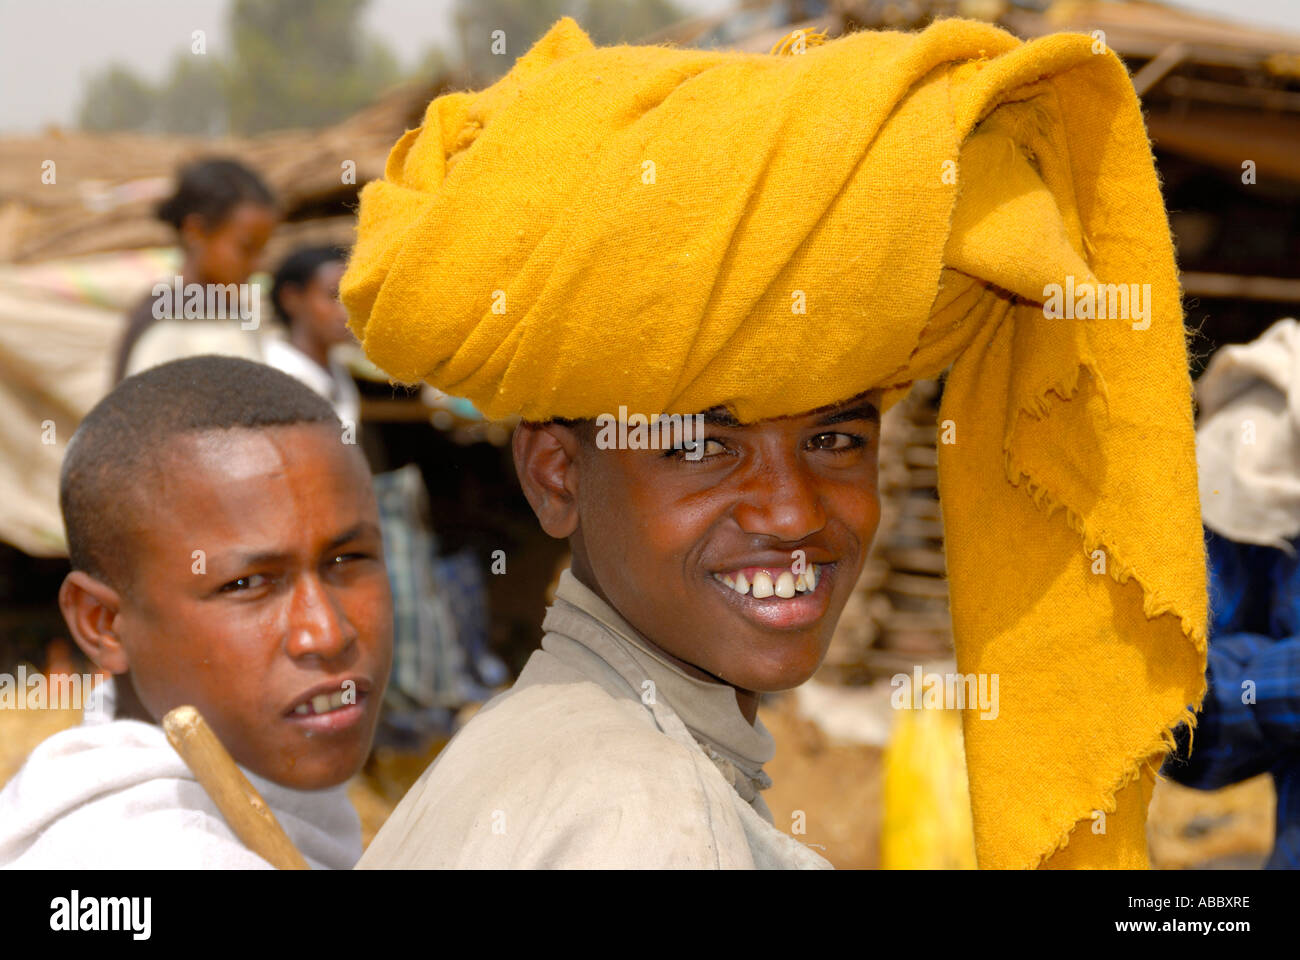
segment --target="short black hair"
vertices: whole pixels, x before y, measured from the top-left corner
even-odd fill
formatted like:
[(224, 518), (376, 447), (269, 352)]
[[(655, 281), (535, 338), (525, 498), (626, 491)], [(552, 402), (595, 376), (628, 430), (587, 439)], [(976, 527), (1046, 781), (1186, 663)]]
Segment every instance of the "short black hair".
[(138, 491), (142, 481), (160, 469), (166, 444), (181, 435), (206, 431), (313, 423), (342, 428), (330, 403), (298, 380), (274, 368), (238, 357), (206, 355), (174, 360), (124, 379), (87, 414), (71, 439), (60, 470), (60, 503), (72, 566), (121, 589), (131, 578), (131, 562), (121, 520), (134, 510), (146, 508)]
[(197, 213), (209, 227), (222, 223), (239, 204), (246, 202), (276, 210), (277, 204), (274, 194), (258, 174), (237, 160), (220, 157), (207, 157), (181, 168), (175, 192), (157, 207), (157, 217), (179, 230), (188, 214)]
[(347, 253), (339, 246), (327, 245), (321, 246), (302, 247), (293, 251), (280, 265), (274, 275), (271, 298), (276, 313), (286, 324), (292, 321), (284, 308), (281, 299), (284, 291), (287, 287), (305, 288), (312, 280), (316, 273), (324, 264), (332, 262), (347, 262)]

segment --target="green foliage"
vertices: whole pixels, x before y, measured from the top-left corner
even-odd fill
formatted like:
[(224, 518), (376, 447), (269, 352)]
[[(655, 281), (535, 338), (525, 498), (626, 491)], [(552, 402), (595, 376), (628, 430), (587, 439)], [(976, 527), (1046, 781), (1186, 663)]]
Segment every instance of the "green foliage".
[[(127, 65), (115, 64), (85, 79), (79, 124), (89, 130), (127, 130), (190, 134), (249, 134), (289, 127), (318, 127), (337, 122), (366, 105), (403, 76), (397, 60), (384, 43), (362, 32), (359, 21), (369, 0), (234, 0), (229, 11), (231, 48), (225, 56), (210, 47), (206, 54), (194, 54), (187, 44), (177, 52), (167, 78), (156, 87), (141, 79)], [(421, 67), (440, 62), (431, 50)]]
[[(402, 70), (386, 44), (361, 30), (361, 18), (370, 0), (232, 0), (229, 15), (230, 50), (193, 54), (187, 44), (174, 58), (167, 78), (156, 87), (137, 76), (128, 65), (116, 64), (87, 78), (79, 115), (81, 127), (92, 130), (131, 130), (189, 134), (251, 134), (289, 127), (320, 127), (337, 122), (373, 101), (384, 89), (402, 79)], [(560, 16), (574, 16), (597, 44), (634, 42), (684, 16), (671, 0), (455, 0), (453, 19), (460, 47), (457, 52), (476, 86), (500, 77)], [(446, 53), (435, 44), (421, 57), (414, 74), (429, 81), (449, 67)], [(493, 52), (493, 32), (504, 32), (504, 52)]]
[[(455, 25), (460, 36), (462, 56), (474, 83), (480, 84), (499, 77), (561, 16), (572, 16), (598, 45), (635, 41), (686, 16), (671, 0), (456, 0)], [(504, 33), (505, 51), (493, 52), (493, 33), (498, 30)]]
[(211, 56), (196, 56), (183, 51), (174, 58), (168, 81), (157, 91), (155, 113), (159, 130), (171, 133), (201, 135), (222, 135), (229, 130), (225, 72), (220, 62)]
[(413, 76), (426, 81), (432, 81), (443, 76), (451, 67), (447, 53), (440, 45), (434, 44), (427, 47), (424, 52), (417, 60), (417, 65), (412, 72)]
[(635, 42), (647, 35), (662, 29), (687, 15), (669, 0), (589, 0), (578, 22), (598, 45)]
[(82, 128), (94, 131), (135, 130), (139, 131), (150, 129), (154, 115), (156, 94), (150, 85), (136, 76), (128, 67), (120, 64), (113, 64), (85, 78), (86, 89), (78, 113), (79, 124)]
[(368, 0), (235, 0), (231, 14), (233, 51), (228, 92), (233, 130), (242, 133), (255, 133), (287, 126), (320, 127), (340, 120), (371, 101), (385, 87), (401, 78), (395, 59), (380, 42), (366, 39), (357, 25)]

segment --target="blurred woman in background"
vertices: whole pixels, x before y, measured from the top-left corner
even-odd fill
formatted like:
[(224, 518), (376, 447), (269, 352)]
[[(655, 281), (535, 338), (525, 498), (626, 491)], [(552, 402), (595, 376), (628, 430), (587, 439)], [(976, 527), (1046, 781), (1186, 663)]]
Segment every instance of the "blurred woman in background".
[(161, 295), (173, 301), (173, 291), (181, 287), (219, 285), (225, 290), (246, 283), (259, 266), (262, 252), (281, 216), (273, 192), (255, 172), (233, 159), (205, 158), (182, 168), (175, 193), (158, 207), (158, 216), (177, 230), (184, 257), (180, 270), (181, 282), (163, 292), (156, 286), (130, 314), (114, 368), (114, 384), (131, 374), (179, 357), (205, 353), (231, 354), (260, 360), (259, 330), (230, 318), (186, 316), (180, 303), (158, 304)]

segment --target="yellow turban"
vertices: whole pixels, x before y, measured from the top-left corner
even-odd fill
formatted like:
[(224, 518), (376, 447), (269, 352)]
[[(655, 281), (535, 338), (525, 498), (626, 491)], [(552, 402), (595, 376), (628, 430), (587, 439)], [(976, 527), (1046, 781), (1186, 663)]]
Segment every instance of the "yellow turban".
[(341, 288), (353, 329), (373, 361), (400, 381), (426, 380), (495, 417), (514, 414), (533, 420), (617, 412), (688, 413), (726, 404), (743, 422), (804, 412), (883, 386), (890, 406), (913, 380), (951, 368), (942, 404), (939, 468), (958, 671), (999, 676), (998, 717), (963, 716), (978, 861), (982, 867), (1146, 866), (1145, 809), (1171, 731), (1204, 697), (1206, 591), (1184, 330), (1172, 243), (1139, 106), (1123, 63), (1089, 36), (1061, 34), (1025, 43), (985, 23), (946, 19), (919, 33), (861, 32), (820, 44), (799, 37), (780, 55), (628, 45), (596, 48), (573, 20), (563, 18), (491, 88), (441, 96), (391, 150), (384, 177), (362, 190), (358, 240)]

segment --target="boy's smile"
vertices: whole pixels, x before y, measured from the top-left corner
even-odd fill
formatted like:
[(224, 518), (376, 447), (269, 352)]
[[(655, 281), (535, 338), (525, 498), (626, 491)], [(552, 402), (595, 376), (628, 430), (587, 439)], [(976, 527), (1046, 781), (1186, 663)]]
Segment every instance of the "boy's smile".
[(731, 684), (751, 721), (758, 693), (788, 689), (807, 681), (823, 659), (836, 622), (854, 586), (879, 521), (876, 467), (880, 397), (874, 392), (828, 409), (741, 426), (721, 410), (706, 413), (703, 456), (693, 461), (683, 451), (599, 449), (583, 432), (587, 425), (528, 425), (516, 439), (516, 460), (524, 487), (547, 532), (572, 540), (574, 575), (613, 606), (638, 632), (689, 673)]
[(391, 663), (391, 604), (376, 510), (367, 468), (355, 447), (342, 444), (338, 429), (321, 423), (203, 432), (177, 439), (167, 450), (166, 462), (148, 489), (150, 510), (133, 525), (134, 577), (112, 625), (130, 659), (129, 679), (146, 713), (154, 720), (185, 702), (198, 707), (236, 760), (259, 775), (298, 789), (319, 789), (342, 782), (359, 769), (368, 752)]
[(713, 578), (722, 588), (728, 600), (740, 613), (760, 626), (781, 629), (795, 629), (813, 624), (825, 615), (831, 594), (834, 563), (790, 562), (780, 565), (756, 557), (751, 565), (714, 573)]

